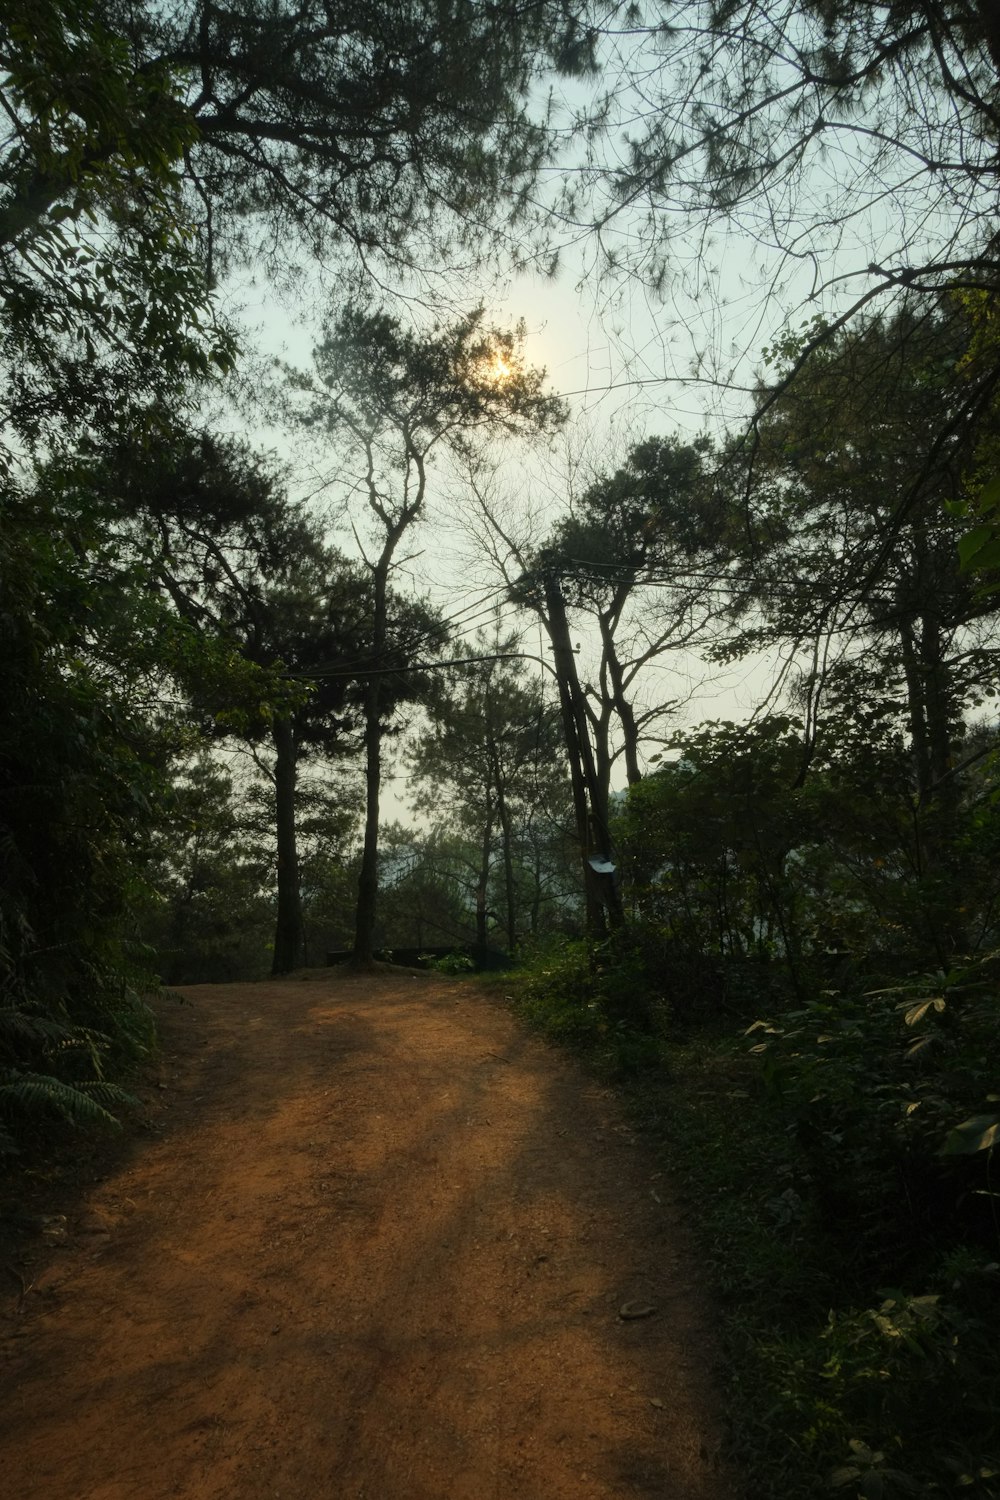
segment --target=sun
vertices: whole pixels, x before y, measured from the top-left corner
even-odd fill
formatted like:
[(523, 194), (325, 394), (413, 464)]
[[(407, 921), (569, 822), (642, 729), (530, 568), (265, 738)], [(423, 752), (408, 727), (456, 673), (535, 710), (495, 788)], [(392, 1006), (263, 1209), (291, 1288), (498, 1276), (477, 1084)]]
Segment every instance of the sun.
[(470, 372), (472, 380), (480, 389), (496, 391), (503, 390), (516, 377), (516, 368), (513, 360), (505, 350), (495, 348), (482, 350), (473, 361)]
[(501, 353), (497, 352), (493, 357), (490, 369), (490, 377), (493, 383), (501, 385), (507, 382), (513, 375), (513, 367), (504, 357)]
[(463, 353), (464, 376), (471, 386), (483, 392), (512, 394), (523, 379), (524, 367), (520, 344), (521, 340), (520, 329), (513, 334), (495, 329), (484, 330), (473, 346)]

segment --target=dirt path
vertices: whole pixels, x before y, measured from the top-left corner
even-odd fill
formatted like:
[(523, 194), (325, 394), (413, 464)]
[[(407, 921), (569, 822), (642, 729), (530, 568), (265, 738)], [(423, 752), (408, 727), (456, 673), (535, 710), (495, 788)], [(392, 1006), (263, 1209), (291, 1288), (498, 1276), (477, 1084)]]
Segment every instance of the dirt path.
[(150, 1109), (154, 1132), (64, 1211), (21, 1261), (22, 1295), (8, 1265), (0, 1330), (0, 1490), (21, 1500), (505, 1500), (724, 1500), (731, 1492), (717, 1469), (718, 1421), (710, 1380), (711, 1342), (692, 1287), (691, 1258), (664, 1183), (604, 1092), (470, 986), (421, 976), (339, 977), (329, 971), (279, 983), (195, 987), (162, 1008), (162, 1084)]

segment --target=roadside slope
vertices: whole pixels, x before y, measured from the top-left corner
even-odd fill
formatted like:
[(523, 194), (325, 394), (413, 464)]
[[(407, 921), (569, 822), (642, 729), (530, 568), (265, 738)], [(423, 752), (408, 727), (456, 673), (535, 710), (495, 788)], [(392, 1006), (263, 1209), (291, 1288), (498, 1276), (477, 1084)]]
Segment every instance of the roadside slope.
[(195, 987), (162, 1004), (163, 1065), (152, 1137), (68, 1210), (65, 1243), (35, 1249), (0, 1326), (5, 1398), (0, 1415), (0, 1471), (19, 1500), (248, 1500), (276, 1496), (329, 1500), (621, 1500), (631, 1497), (720, 1500), (732, 1494), (717, 1467), (718, 1416), (710, 1378), (712, 1337), (692, 1282), (691, 1256), (666, 1186), (605, 1092), (469, 985), (412, 975), (353, 977), (326, 970), (278, 983)]

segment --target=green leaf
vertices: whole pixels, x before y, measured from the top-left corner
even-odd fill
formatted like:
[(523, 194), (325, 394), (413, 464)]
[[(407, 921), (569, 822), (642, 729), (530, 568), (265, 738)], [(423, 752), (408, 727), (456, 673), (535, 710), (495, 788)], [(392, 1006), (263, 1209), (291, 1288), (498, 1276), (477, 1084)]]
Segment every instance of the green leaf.
[(940, 1014), (945, 1008), (945, 1003), (942, 997), (934, 997), (918, 1003), (907, 1009), (904, 1018), (906, 1026), (913, 1027), (932, 1009)]
[(1000, 539), (993, 525), (985, 524), (976, 527), (958, 540), (958, 550), (961, 567), (965, 571), (973, 569), (980, 570), (1000, 566)]
[(1000, 1115), (977, 1115), (970, 1118), (954, 1128), (949, 1132), (944, 1144), (940, 1151), (939, 1155), (973, 1154), (979, 1151), (990, 1149), (1000, 1140)]
[(839, 1488), (860, 1478), (861, 1471), (855, 1465), (845, 1465), (834, 1470), (830, 1476), (829, 1483), (831, 1488)]
[(980, 512), (985, 514), (1000, 508), (1000, 475), (996, 475), (982, 487), (978, 499), (978, 504)]

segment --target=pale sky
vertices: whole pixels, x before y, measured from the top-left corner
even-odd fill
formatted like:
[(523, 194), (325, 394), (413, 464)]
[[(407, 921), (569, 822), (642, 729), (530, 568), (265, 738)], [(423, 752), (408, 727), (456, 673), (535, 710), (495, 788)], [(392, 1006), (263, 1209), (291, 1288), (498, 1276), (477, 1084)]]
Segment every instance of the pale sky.
[[(615, 286), (597, 277), (594, 242), (578, 236), (568, 247), (557, 279), (522, 275), (499, 292), (470, 288), (466, 308), (483, 302), (491, 319), (501, 325), (525, 320), (528, 359), (548, 370), (551, 388), (567, 398), (573, 419), (566, 443), (586, 468), (615, 468), (630, 445), (649, 435), (720, 435), (746, 418), (753, 379), (763, 369), (763, 349), (784, 327), (798, 328), (817, 313), (835, 314), (858, 292), (857, 282), (827, 291), (824, 301), (810, 297), (817, 284), (836, 277), (838, 256), (791, 262), (760, 239), (729, 230), (675, 239), (666, 294), (656, 298), (636, 281), (625, 279)], [(468, 538), (458, 533), (443, 494), (431, 495), (427, 519), (408, 541), (400, 581), (432, 594), (446, 614), (469, 633), (488, 613), (491, 589), (499, 594), (501, 580), (470, 559)], [(647, 694), (667, 699), (694, 696), (682, 715), (689, 725), (706, 718), (746, 718), (767, 691), (775, 663), (757, 660), (739, 664), (697, 689), (707, 672), (695, 658), (670, 658), (648, 673)], [(256, 286), (242, 293), (257, 350), (308, 369), (322, 308), (318, 300), (290, 311), (275, 304), (266, 286)], [(565, 503), (565, 456), (529, 460), (520, 451), (512, 456), (505, 482), (515, 505), (544, 513)], [(292, 491), (311, 495), (322, 483), (326, 460), (302, 469), (303, 445), (264, 423), (250, 437), (293, 457), (300, 469)], [(867, 262), (893, 228), (890, 220), (868, 218), (855, 224), (837, 252), (844, 266)], [(401, 817), (403, 809), (389, 796), (385, 815)], [(624, 219), (617, 230), (624, 245), (633, 229)], [(336, 538), (346, 551), (355, 550), (349, 533)]]
[[(583, 269), (568, 264), (557, 280), (521, 277), (502, 298), (486, 303), (490, 316), (500, 326), (526, 321), (528, 359), (547, 368), (551, 388), (566, 397), (572, 413), (572, 428), (555, 452), (542, 462), (513, 454), (507, 484), (523, 495), (524, 508), (556, 513), (565, 492), (565, 445), (589, 468), (616, 467), (629, 446), (648, 435), (721, 433), (745, 416), (753, 371), (760, 368), (760, 350), (784, 319), (776, 303), (763, 304), (739, 245), (729, 245), (729, 260), (720, 259), (712, 292), (707, 268), (700, 299), (657, 303), (633, 285), (603, 304), (592, 285), (574, 285)], [(470, 565), (468, 541), (447, 518), (451, 502), (441, 493), (431, 495), (427, 519), (404, 545), (400, 582), (431, 594), (459, 631), (454, 653), (460, 655), (477, 624), (487, 624), (492, 600), (502, 594), (502, 582), (486, 563)], [(646, 696), (692, 701), (678, 713), (688, 725), (709, 718), (746, 719), (766, 689), (770, 663), (759, 660), (709, 672), (695, 657), (675, 654), (646, 673)], [(258, 352), (309, 369), (318, 324), (295, 318), (269, 298), (265, 287), (252, 287), (240, 294)], [(298, 465), (300, 494), (313, 494), (321, 478), (310, 460), (304, 471), (302, 442), (265, 423), (250, 425), (250, 439), (274, 448)], [(409, 821), (403, 766), (385, 782), (384, 818)], [(736, 366), (738, 388), (712, 382), (707, 372)], [(345, 551), (355, 551), (350, 535), (337, 537)], [(537, 626), (526, 649), (539, 651)], [(580, 635), (582, 670), (586, 655), (586, 636)], [(691, 371), (698, 360), (706, 374), (699, 379)], [(624, 767), (615, 782), (624, 784)]]

